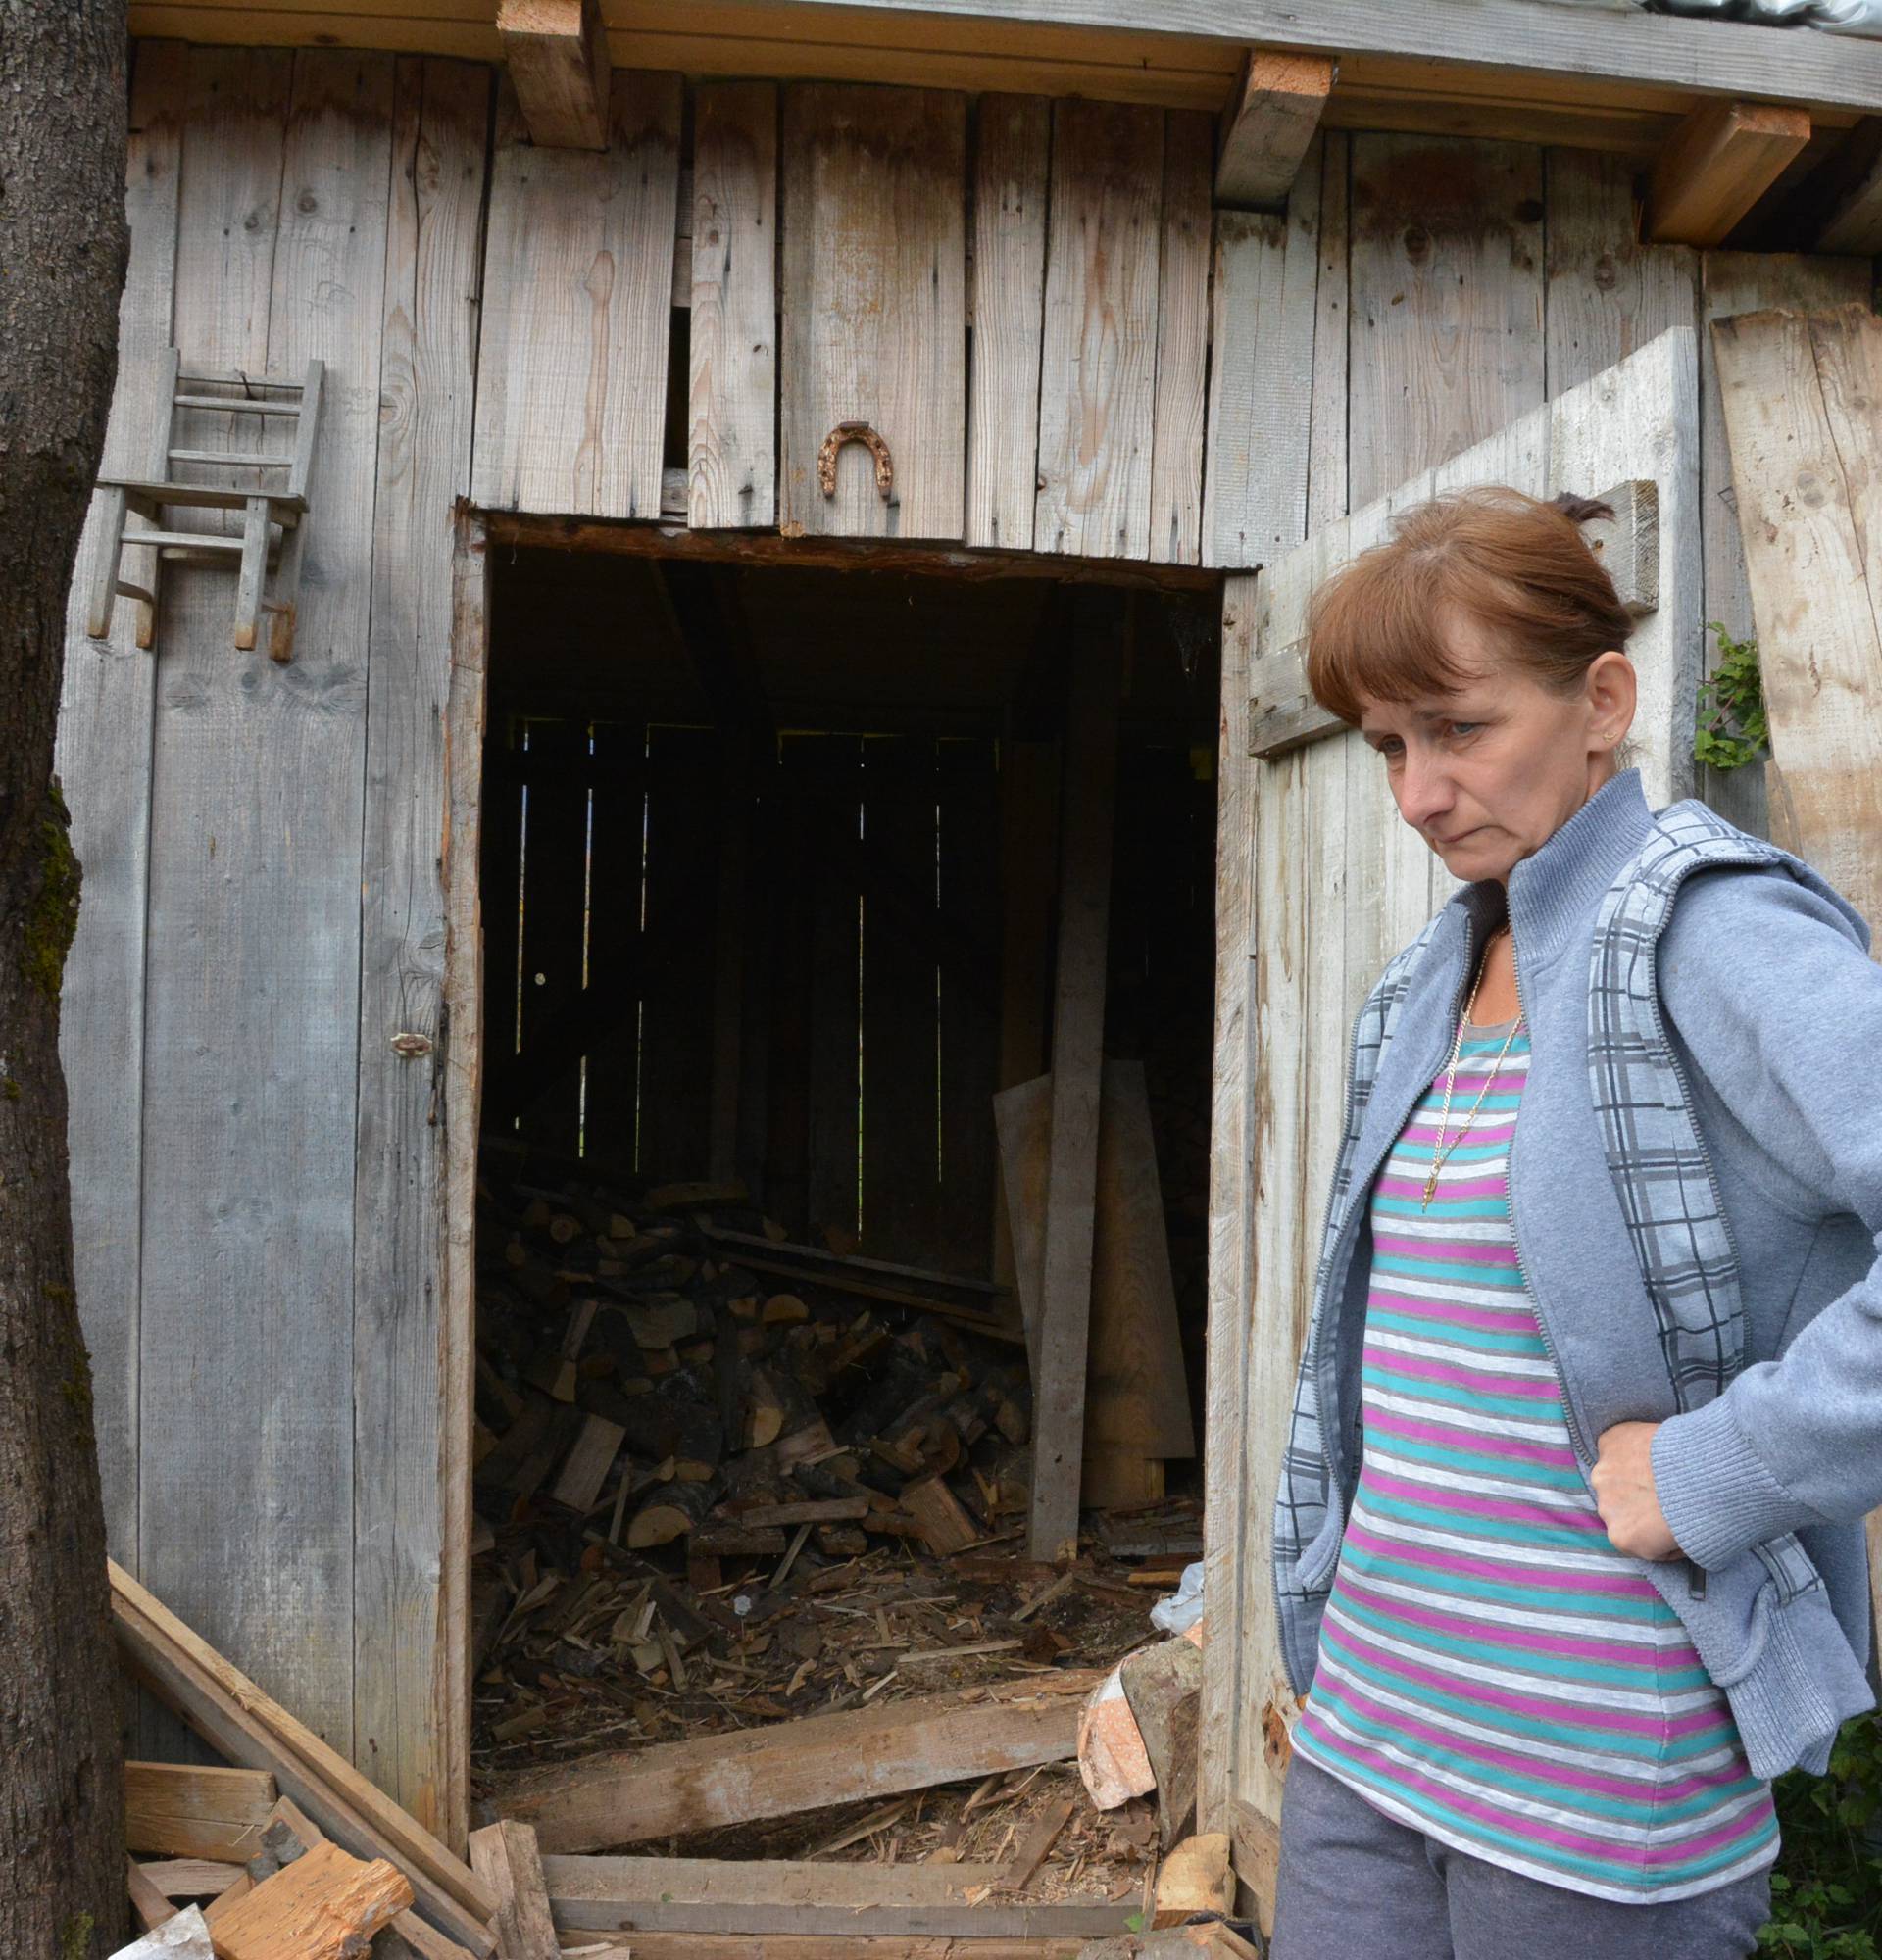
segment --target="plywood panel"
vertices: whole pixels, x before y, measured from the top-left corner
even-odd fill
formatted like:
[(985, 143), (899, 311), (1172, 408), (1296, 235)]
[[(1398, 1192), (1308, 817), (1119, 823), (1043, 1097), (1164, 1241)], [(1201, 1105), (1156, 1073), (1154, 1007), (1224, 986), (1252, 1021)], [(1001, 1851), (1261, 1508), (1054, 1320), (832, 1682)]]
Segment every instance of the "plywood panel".
[(1194, 564), (1200, 560), (1202, 522), (1203, 454), (1210, 319), (1209, 309), (1214, 122), (1211, 116), (1174, 112), (1166, 118), (1161, 222), (1159, 318), (1151, 486), (1150, 556), (1158, 562)]
[[(966, 424), (965, 96), (948, 93), (801, 84), (785, 90), (784, 358), (781, 383), (782, 522), (788, 533), (959, 540), (964, 531)], [(880, 495), (866, 448), (849, 443), (837, 457), (834, 494), (826, 497), (818, 485), (818, 456), (827, 435), (844, 422), (867, 422), (888, 447), (893, 465), (892, 489)]]
[(701, 83), (695, 97), (690, 331), (688, 522), (695, 529), (768, 527), (776, 520), (776, 206), (777, 91), (771, 83)]
[(972, 349), (968, 429), (966, 541), (970, 546), (1026, 550), (1032, 546), (1037, 483), (1038, 401), (1044, 294), (1051, 104), (1043, 97), (987, 95), (977, 105), (975, 128)]
[[(92, 1371), (93, 1407), (110, 1552), (128, 1569), (138, 1569), (139, 1267), (146, 890), (157, 661), (134, 644), (134, 608), (121, 601), (109, 642), (92, 642), (83, 631), (92, 565), (103, 543), (95, 511), (81, 543), (72, 583), (56, 764), (72, 817), (71, 842), (83, 869), (82, 904), (61, 994), (61, 1045), (67, 1087), (75, 1283)], [(146, 474), (162, 417), (157, 377), (172, 337), (187, 56), (174, 45), (152, 45), (139, 54), (130, 105), (126, 177), (129, 258), (120, 312), (119, 371), (101, 474)], [(124, 576), (143, 584), (147, 554), (125, 553)]]
[(529, 145), (511, 85), (502, 84), (492, 174), (478, 374), (472, 496), (487, 508), (624, 518), (659, 516), (677, 183), (681, 87), (676, 74), (621, 70), (614, 75), (607, 153), (538, 150)]
[[(328, 376), (309, 496), (314, 510), (292, 664), (233, 652), (227, 575), (197, 571), (176, 579), (162, 666), (151, 854), (145, 1183), (142, 1575), (158, 1594), (342, 1752), (371, 1757), (354, 1727), (354, 1194), (367, 661), (393, 98), (391, 58), (312, 52), (284, 61), (205, 53), (194, 56), (178, 258), (178, 338), (186, 359), (293, 374), (318, 356)], [(237, 1384), (203, 1420), (204, 1383)]]
[[(375, 1782), (430, 1830), (455, 1829), (468, 1808), (468, 1727), (432, 1715), (451, 1632), (445, 1599), (464, 1595), (466, 1553), (446, 1537), (440, 1436), (453, 1417), (440, 1314), (441, 1127), (437, 1120), (444, 968), (445, 722), (452, 660), (452, 506), (469, 488), (478, 247), (490, 88), (486, 70), (443, 61), (402, 60), (397, 69), (379, 385), (382, 406), (374, 497), (361, 916), (360, 1056), (355, 1232), (355, 1717)], [(417, 1054), (393, 1044), (415, 1034), (428, 1045)]]
[(1055, 105), (1051, 200), (1034, 542), (1037, 550), (1073, 556), (1142, 559), (1149, 557), (1164, 133), (1161, 112), (1064, 99)]

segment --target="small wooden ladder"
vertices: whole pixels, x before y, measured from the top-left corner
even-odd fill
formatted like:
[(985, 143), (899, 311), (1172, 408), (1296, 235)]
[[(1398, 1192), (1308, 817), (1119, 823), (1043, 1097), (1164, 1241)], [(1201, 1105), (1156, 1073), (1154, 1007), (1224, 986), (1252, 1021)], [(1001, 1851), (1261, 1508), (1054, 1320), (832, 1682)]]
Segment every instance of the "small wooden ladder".
[[(118, 595), (138, 603), (137, 646), (148, 650), (155, 642), (159, 597), (158, 567), (164, 560), (238, 561), (233, 644), (240, 651), (256, 648), (262, 612), (271, 614), (268, 652), (279, 662), (291, 659), (297, 598), (307, 531), (307, 490), (319, 419), (323, 365), (312, 360), (300, 380), (183, 369), (176, 349), (168, 349), (158, 396), (164, 404), (153, 448), (153, 469), (147, 478), (100, 477), (107, 538), (96, 564), (86, 628), (94, 640), (108, 637)], [(229, 429), (251, 428), (256, 432), (251, 451), (173, 445), (177, 412), (192, 416), (214, 416)], [(240, 531), (164, 529), (165, 508), (241, 512)], [(124, 547), (154, 552), (148, 588), (125, 581), (120, 564)], [(239, 481), (185, 481), (178, 466), (233, 473)], [(271, 426), (291, 427), (291, 448), (272, 441)], [(127, 514), (136, 514), (151, 527), (126, 531)], [(271, 559), (275, 568), (272, 594), (266, 591)], [(271, 472), (284, 472), (286, 481), (270, 481)]]

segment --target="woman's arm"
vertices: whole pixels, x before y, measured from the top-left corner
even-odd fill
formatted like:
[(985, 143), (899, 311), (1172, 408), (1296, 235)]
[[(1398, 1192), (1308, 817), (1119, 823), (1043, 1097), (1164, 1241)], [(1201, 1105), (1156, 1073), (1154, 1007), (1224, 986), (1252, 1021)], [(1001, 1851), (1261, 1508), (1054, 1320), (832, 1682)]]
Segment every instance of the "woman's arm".
[[(1851, 913), (1782, 871), (1753, 874), (1696, 874), (1683, 889), (1660, 941), (1657, 972), (1666, 1017), (1693, 1061), (1771, 1162), (1793, 1197), (1814, 1195), (1814, 1215), (1854, 1214), (1882, 1249), (1882, 972), (1857, 939)], [(1657, 1499), (1681, 1551), (1703, 1567), (1718, 1568), (1751, 1546), (1788, 1530), (1859, 1516), (1882, 1501), (1882, 1256), (1860, 1279), (1823, 1308), (1778, 1360), (1752, 1364), (1711, 1403), (1660, 1423), (1650, 1442)]]

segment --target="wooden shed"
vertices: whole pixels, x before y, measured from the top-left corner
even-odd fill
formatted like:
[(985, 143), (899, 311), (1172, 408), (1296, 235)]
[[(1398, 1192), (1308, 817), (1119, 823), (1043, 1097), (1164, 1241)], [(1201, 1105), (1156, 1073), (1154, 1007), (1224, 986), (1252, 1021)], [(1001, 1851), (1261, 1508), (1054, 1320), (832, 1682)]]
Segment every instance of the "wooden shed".
[(1109, 1046), (1165, 1071), (1211, 1140), (1197, 1198), (1196, 1288), (1207, 1288), (1205, 1815), (1233, 1834), (1245, 1882), (1270, 1868), (1287, 1719), (1264, 1571), (1267, 1510), (1356, 1002), (1444, 895), (1364, 752), (1304, 701), (1299, 647), (1305, 594), (1412, 497), (1481, 479), (1622, 497), (1612, 538), (1640, 612), (1648, 788), (1764, 822), (1756, 782), (1696, 782), (1690, 729), (1712, 620), (1751, 632), (1708, 322), (1764, 306), (1872, 302), (1882, 44), (1646, 14), (1623, 0), (131, 0), (130, 264), (105, 474), (135, 484), (224, 454), (290, 455), (279, 388), (322, 364), (303, 531), (273, 568), (231, 528), (208, 562), (158, 562), (131, 525), (108, 638), (86, 631), (112, 530), (102, 497), (75, 576), (59, 757), (85, 886), (64, 1004), (76, 1247), (114, 1556), (422, 1821), (456, 1844), (467, 1831), (473, 1250), (478, 1130), (761, 1187), (785, 1224), (845, 1219), (860, 1252), (1002, 1280), (1014, 1256), (997, 1191), (994, 1093), (1054, 1068), (1029, 1533), (1040, 1556), (1076, 1538), (1099, 1079)]

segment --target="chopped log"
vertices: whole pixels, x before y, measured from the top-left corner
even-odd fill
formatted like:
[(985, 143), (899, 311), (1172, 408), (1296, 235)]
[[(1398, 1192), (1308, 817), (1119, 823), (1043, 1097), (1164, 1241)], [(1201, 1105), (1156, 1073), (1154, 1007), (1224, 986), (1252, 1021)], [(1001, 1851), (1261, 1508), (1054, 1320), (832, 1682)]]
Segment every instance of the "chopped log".
[(655, 1932), (759, 1936), (949, 1935), (971, 1940), (976, 1955), (983, 1937), (1097, 1936), (1123, 1930), (1136, 1906), (1134, 1895), (1114, 1901), (1095, 1892), (1046, 1904), (985, 1901), (984, 1888), (1001, 1883), (1003, 1867), (994, 1864), (841, 1863), (772, 1859), (734, 1860), (550, 1855), (542, 1861), (558, 1924), (567, 1932), (615, 1931), (632, 1935), (631, 1949), (638, 1960), (644, 1935)]
[(661, 1292), (620, 1309), (638, 1346), (644, 1349), (662, 1349), (691, 1338), (699, 1330), (700, 1316), (695, 1302), (679, 1293)]
[(129, 1851), (153, 1857), (219, 1859), (242, 1864), (252, 1852), (278, 1793), (272, 1776), (252, 1770), (127, 1761), (124, 1766), (125, 1840)]
[(689, 1536), (689, 1554), (702, 1557), (776, 1557), (783, 1553), (787, 1542), (783, 1531), (775, 1527), (753, 1527), (741, 1523), (714, 1522), (700, 1526)]
[(520, 1775), (498, 1788), (493, 1801), (497, 1814), (533, 1824), (545, 1851), (577, 1852), (767, 1818), (1068, 1758), (1075, 1751), (1080, 1696), (1096, 1684), (1093, 1672), (1054, 1675), (1049, 1682), (1009, 1684), (961, 1695), (907, 1700), (554, 1765)]
[(175, 1909), (155, 1883), (147, 1877), (134, 1859), (126, 1859), (127, 1893), (133, 1913), (139, 1925), (147, 1932), (162, 1926), (175, 1916)]
[(565, 1463), (552, 1493), (554, 1500), (585, 1514), (596, 1502), (623, 1440), (624, 1428), (598, 1415), (588, 1415)]
[(469, 1867), (316, 1736), (185, 1626), (114, 1561), (109, 1564), (115, 1627), (122, 1651), (138, 1676), (223, 1755), (242, 1767), (272, 1771), (283, 1792), (302, 1804), (340, 1844), (369, 1856), (385, 1855), (409, 1877), (427, 1914), (460, 1944), (478, 1956), (489, 1955), (494, 1943), (486, 1929), (495, 1905)]
[(691, 1533), (709, 1515), (716, 1497), (710, 1483), (676, 1481), (662, 1487), (635, 1513), (626, 1531), (629, 1548), (642, 1549), (665, 1544)]
[(290, 1953), (297, 1960), (356, 1960), (367, 1951), (372, 1936), (414, 1903), (414, 1889), (404, 1875), (384, 1859), (361, 1862), (330, 1841), (322, 1841), (261, 1885), (217, 1921), (214, 1943), (219, 1960), (279, 1960)]
[(773, 1295), (765, 1300), (760, 1317), (764, 1325), (782, 1325), (802, 1323), (810, 1319), (810, 1309), (802, 1298), (795, 1294), (786, 1292)]
[(750, 1506), (741, 1513), (739, 1522), (748, 1526), (772, 1525), (778, 1526), (854, 1521), (864, 1518), (871, 1507), (869, 1497), (862, 1495)]
[(1160, 1828), (1165, 1847), (1187, 1835), (1197, 1798), (1197, 1743), (1201, 1680), (1201, 1652), (1195, 1642), (1180, 1636), (1133, 1653), (1119, 1667), (1119, 1677), (1133, 1718), (1137, 1722), (1156, 1781)]
[(925, 1542), (937, 1555), (946, 1556), (965, 1549), (984, 1536), (938, 1475), (908, 1484), (900, 1495), (903, 1508), (916, 1518)]
[(172, 1900), (219, 1897), (246, 1874), (242, 1865), (224, 1860), (186, 1857), (153, 1860), (141, 1865), (142, 1877), (166, 1898)]
[(1157, 1877), (1153, 1928), (1179, 1925), (1192, 1914), (1211, 1912), (1232, 1917), (1234, 1902), (1234, 1876), (1231, 1864), (1231, 1840), (1227, 1833), (1209, 1833), (1186, 1838), (1167, 1853)]
[(171, 1912), (166, 1905), (164, 1921), (131, 1944), (118, 1949), (112, 1960), (216, 1960), (208, 1926), (200, 1909), (192, 1906), (181, 1912)]
[(498, 1898), (496, 1926), (503, 1960), (560, 1960), (560, 1948), (535, 1836), (528, 1826), (505, 1820), (473, 1833), (469, 1839), (472, 1867)]

